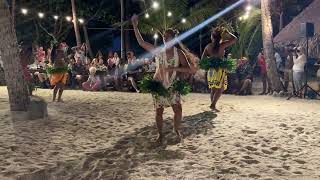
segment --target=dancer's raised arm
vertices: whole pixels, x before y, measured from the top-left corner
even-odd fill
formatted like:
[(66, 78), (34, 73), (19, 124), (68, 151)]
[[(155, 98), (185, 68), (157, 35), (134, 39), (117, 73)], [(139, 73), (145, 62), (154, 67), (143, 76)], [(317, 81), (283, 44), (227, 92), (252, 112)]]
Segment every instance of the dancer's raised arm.
[(132, 24), (134, 29), (134, 32), (137, 39), (139, 45), (147, 51), (151, 52), (156, 48), (153, 45), (145, 41), (144, 40), (138, 28), (138, 17), (139, 16), (135, 15), (130, 19), (132, 20)]
[(225, 28), (225, 33), (229, 34), (231, 37), (229, 40), (222, 42), (221, 46), (225, 49), (232, 45), (236, 43), (238, 39), (237, 36), (231, 33), (226, 29)]

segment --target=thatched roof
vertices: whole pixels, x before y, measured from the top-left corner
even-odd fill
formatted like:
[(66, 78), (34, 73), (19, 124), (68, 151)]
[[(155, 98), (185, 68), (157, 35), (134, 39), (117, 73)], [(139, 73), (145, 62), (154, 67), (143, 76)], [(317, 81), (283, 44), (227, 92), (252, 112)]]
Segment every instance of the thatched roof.
[(320, 58), (320, 4), (320, 0), (314, 0), (314, 1), (289, 23), (282, 31), (280, 31), (274, 39), (275, 46), (280, 46), (291, 43), (299, 45), (305, 48), (306, 46), (306, 39), (301, 37), (301, 34), (300, 29), (301, 23), (310, 22), (310, 23), (314, 23), (315, 29), (315, 33), (316, 35), (312, 38), (309, 39), (309, 51), (310, 57), (316, 58)]

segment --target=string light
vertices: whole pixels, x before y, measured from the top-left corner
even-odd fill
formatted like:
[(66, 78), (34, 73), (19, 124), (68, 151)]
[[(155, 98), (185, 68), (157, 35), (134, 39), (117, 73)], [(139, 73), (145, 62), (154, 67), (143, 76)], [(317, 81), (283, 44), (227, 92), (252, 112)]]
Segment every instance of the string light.
[(55, 15), (52, 17), (56, 20), (60, 19), (59, 18), (59, 16)]
[(28, 10), (24, 8), (22, 8), (21, 11), (21, 13), (25, 15), (28, 14)]
[(158, 34), (156, 32), (153, 37), (155, 40), (159, 38)]
[(172, 15), (172, 12), (170, 10), (167, 15), (169, 17), (173, 16)]
[(250, 5), (249, 4), (246, 8), (246, 11), (251, 11), (252, 10), (252, 6)]
[(80, 18), (78, 20), (80, 24), (83, 24), (84, 23), (84, 19)]
[(40, 12), (38, 13), (38, 17), (42, 19), (43, 17), (44, 19), (44, 13)]
[(158, 2), (157, 1), (153, 1), (152, 6), (152, 8), (156, 10), (159, 9), (159, 5), (160, 6)]
[(184, 18), (182, 18), (181, 22), (184, 23), (186, 23), (186, 19)]
[(69, 22), (71, 22), (72, 18), (70, 16), (66, 16), (66, 20)]
[(148, 19), (150, 16), (147, 12), (145, 15), (145, 19), (146, 17)]

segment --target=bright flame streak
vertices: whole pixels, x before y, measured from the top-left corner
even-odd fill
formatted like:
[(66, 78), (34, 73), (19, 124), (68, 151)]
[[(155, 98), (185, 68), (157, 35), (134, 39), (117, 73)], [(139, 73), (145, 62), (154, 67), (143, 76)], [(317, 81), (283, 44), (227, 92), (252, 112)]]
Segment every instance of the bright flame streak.
[[(239, 0), (239, 1), (230, 6), (226, 8), (222, 11), (211, 17), (195, 27), (185, 32), (179, 36), (163, 45), (156, 48), (150, 53), (155, 55), (160, 53), (164, 51), (164, 50), (172, 47), (180, 41), (180, 42), (198, 31), (214, 21), (227, 13), (232, 10), (236, 8), (246, 1), (247, 0)], [(143, 57), (145, 57), (148, 55), (144, 54)]]

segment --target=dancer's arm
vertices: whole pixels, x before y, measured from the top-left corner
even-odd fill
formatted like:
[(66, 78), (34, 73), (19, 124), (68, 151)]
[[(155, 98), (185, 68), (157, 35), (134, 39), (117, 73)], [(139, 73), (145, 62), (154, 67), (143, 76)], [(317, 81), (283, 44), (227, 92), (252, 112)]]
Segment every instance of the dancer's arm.
[(146, 50), (150, 52), (151, 52), (156, 48), (153, 45), (145, 41), (144, 40), (138, 28), (138, 16), (136, 15), (135, 14), (132, 18), (132, 23), (134, 30), (135, 35), (137, 39), (139, 45)]
[(209, 56), (208, 49), (209, 45), (208, 44), (204, 50), (203, 55), (202, 53), (201, 59), (207, 58)]
[(191, 70), (190, 66), (187, 61), (186, 56), (183, 51), (179, 50), (178, 51), (180, 66), (181, 67), (167, 68), (167, 70), (172, 71), (174, 71), (184, 73), (192, 73)]
[(225, 29), (226, 33), (230, 35), (231, 37), (232, 38), (226, 41), (222, 42), (221, 46), (225, 49), (232, 45), (236, 43), (238, 39), (236, 35), (235, 37), (235, 35), (231, 33), (226, 29), (226, 31)]

